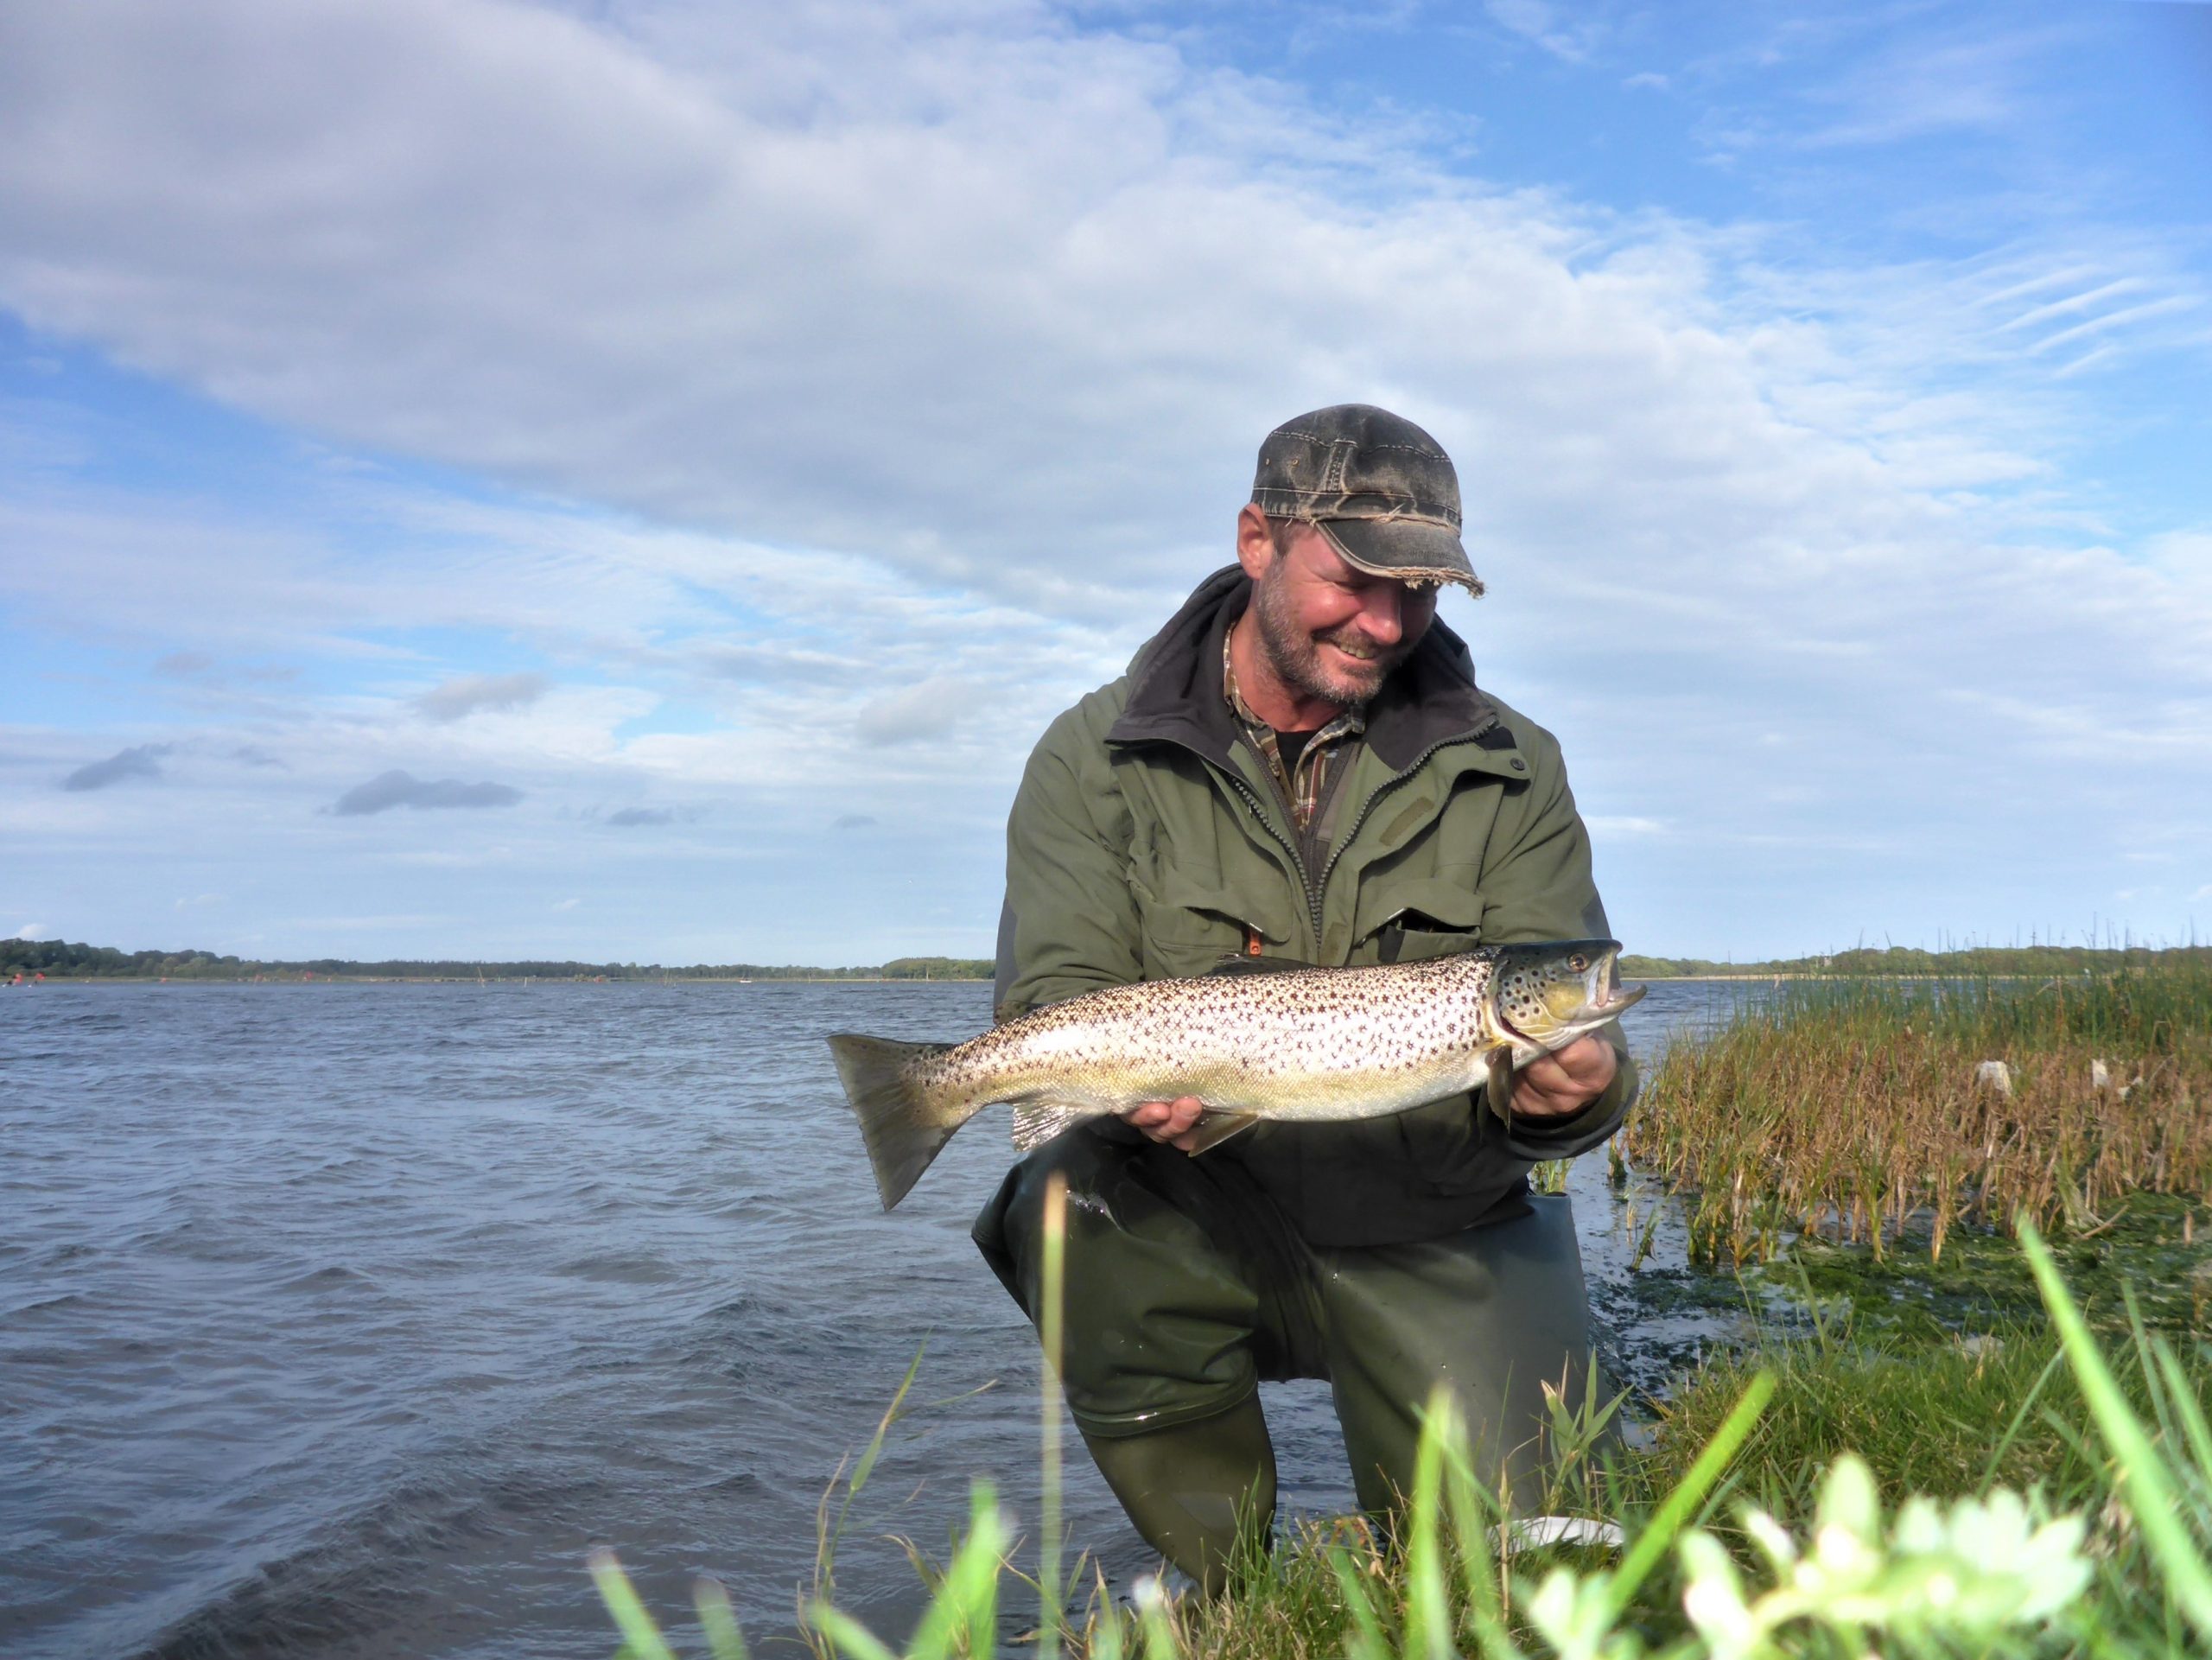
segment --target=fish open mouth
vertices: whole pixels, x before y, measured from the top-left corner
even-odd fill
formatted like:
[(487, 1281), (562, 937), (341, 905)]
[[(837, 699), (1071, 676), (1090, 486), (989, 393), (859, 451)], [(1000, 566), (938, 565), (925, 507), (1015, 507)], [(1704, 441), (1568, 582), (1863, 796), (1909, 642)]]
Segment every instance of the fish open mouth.
[(1605, 961), (1591, 1005), (1593, 1010), (1604, 1016), (1610, 1017), (1642, 999), (1649, 989), (1645, 985), (1622, 986), (1618, 976), (1618, 957), (1609, 955)]

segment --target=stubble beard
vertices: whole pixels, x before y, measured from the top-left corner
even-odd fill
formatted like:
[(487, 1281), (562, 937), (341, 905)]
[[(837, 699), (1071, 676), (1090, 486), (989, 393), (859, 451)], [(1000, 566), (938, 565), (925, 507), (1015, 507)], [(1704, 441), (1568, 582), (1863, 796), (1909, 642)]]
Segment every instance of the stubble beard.
[[(1351, 623), (1315, 636), (1297, 622), (1281, 559), (1256, 582), (1252, 603), (1260, 645), (1278, 679), (1297, 694), (1351, 709), (1363, 709), (1376, 693), (1390, 672), (1410, 653), (1414, 645), (1405, 641), (1367, 658), (1374, 649)], [(1355, 677), (1333, 672), (1320, 656), (1324, 644), (1366, 658), (1370, 671)]]

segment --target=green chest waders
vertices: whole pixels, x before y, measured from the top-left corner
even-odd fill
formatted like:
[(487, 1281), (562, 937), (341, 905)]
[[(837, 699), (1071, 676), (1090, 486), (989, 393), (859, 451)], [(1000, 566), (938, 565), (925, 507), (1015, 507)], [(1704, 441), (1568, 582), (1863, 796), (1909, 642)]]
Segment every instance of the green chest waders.
[(1274, 1504), (1274, 1458), (1255, 1391), (1261, 1379), (1328, 1379), (1362, 1506), (1384, 1515), (1411, 1484), (1421, 1409), (1439, 1381), (1452, 1388), (1468, 1427), (1478, 1472), (1522, 1507), (1540, 1499), (1548, 1460), (1546, 1383), (1578, 1405), (1588, 1372), (1587, 1303), (1570, 1208), (1565, 1197), (1531, 1197), (1528, 1212), (1433, 1240), (1368, 1248), (1318, 1249), (1298, 1238), (1262, 1191), (1236, 1162), (1074, 1130), (1016, 1165), (975, 1224), (976, 1244), (1033, 1321), (1038, 1310), (1043, 1198), (1052, 1173), (1068, 1180), (1064, 1383), (1072, 1419), (1138, 1531), (1172, 1562), (1211, 1591), (1223, 1586), (1233, 1557), (1265, 1542)]

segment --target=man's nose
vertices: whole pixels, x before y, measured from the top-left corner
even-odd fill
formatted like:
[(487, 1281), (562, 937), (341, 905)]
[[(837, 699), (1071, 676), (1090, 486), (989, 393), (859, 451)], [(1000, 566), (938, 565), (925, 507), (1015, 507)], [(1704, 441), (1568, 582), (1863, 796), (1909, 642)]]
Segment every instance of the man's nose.
[(1363, 632), (1379, 646), (1395, 646), (1403, 635), (1403, 589), (1395, 584), (1377, 585), (1363, 595), (1360, 622)]

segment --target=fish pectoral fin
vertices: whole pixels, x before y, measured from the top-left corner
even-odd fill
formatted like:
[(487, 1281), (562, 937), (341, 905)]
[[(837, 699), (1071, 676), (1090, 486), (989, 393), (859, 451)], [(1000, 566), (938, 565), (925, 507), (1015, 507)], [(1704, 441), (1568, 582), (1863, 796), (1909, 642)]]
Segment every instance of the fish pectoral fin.
[(1014, 1107), (1011, 1139), (1017, 1150), (1026, 1154), (1096, 1113), (1093, 1110), (1049, 1099), (1030, 1101)]
[(1491, 1051), (1488, 1059), (1485, 1098), (1491, 1109), (1501, 1123), (1510, 1125), (1510, 1103), (1513, 1084), (1513, 1051), (1510, 1045), (1501, 1045)]
[(1203, 1113), (1188, 1135), (1187, 1152), (1193, 1156), (1211, 1150), (1262, 1122), (1258, 1114), (1211, 1110)]

